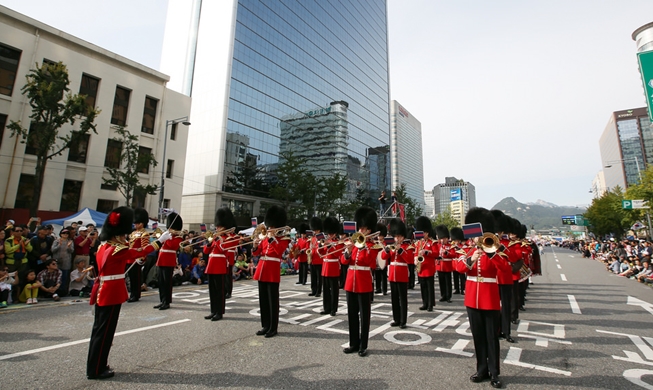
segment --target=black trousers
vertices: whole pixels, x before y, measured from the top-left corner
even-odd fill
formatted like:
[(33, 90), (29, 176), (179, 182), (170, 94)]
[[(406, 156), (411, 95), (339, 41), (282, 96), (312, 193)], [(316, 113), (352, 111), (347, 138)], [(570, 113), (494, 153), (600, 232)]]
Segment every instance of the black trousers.
[(529, 283), (528, 279), (520, 283), (520, 306), (525, 306), (525, 302), (526, 290), (528, 289)]
[(269, 282), (264, 282), (258, 281), (260, 311), (262, 328), (267, 330), (269, 332), (274, 332), (278, 330), (279, 314), (279, 283)]
[(401, 324), (406, 324), (407, 318), (407, 293), (408, 283), (402, 282), (390, 282), (391, 292), (391, 298), (393, 318), (394, 322)]
[[(127, 276), (129, 280), (130, 286), (130, 299), (134, 299), (139, 300), (141, 296), (142, 275), (142, 265), (136, 264), (127, 272)], [(133, 264), (127, 264), (128, 269)]]
[(108, 306), (99, 306), (96, 303), (94, 321), (89, 346), (87, 362), (87, 376), (96, 376), (104, 372), (107, 368), (108, 357), (116, 329), (121, 308), (121, 304)]
[(420, 288), (421, 292), (423, 307), (426, 307), (428, 309), (432, 309), (435, 305), (434, 282), (434, 275), (429, 277), (419, 277)]
[(171, 304), (172, 300), (172, 293), (173, 283), (172, 276), (174, 267), (158, 267), (158, 275), (159, 295), (161, 304)]
[(451, 300), (452, 294), (452, 272), (446, 272), (438, 271), (439, 288), (440, 288), (441, 297), (448, 301)]
[(382, 292), (384, 295), (387, 294), (388, 289), (388, 285), (387, 270), (385, 269), (381, 269), (377, 268), (374, 273), (374, 277), (376, 286), (375, 291), (377, 293)]
[(464, 293), (466, 284), (466, 274), (457, 272), (458, 271), (454, 271), (453, 274), (454, 290), (459, 292)]
[(513, 280), (512, 291), (511, 314), (511, 321), (515, 321), (519, 319), (520, 293), (520, 284), (518, 280), (514, 281)]
[(409, 273), (409, 277), (408, 288), (410, 289), (414, 289), (415, 285), (415, 265), (413, 264), (408, 264)]
[(500, 319), (500, 312), (497, 310), (481, 310), (467, 307), (468, 317), (473, 338), (477, 363), (477, 369), (476, 373), (479, 377), (488, 375), (496, 377), (500, 374), (500, 353), (498, 335), (498, 330)]
[(299, 265), (299, 273), (298, 271), (299, 278), (298, 282), (303, 285), (305, 285), (307, 281), (308, 269), (308, 263), (306, 262), (300, 262)]
[(337, 312), (339, 303), (339, 276), (337, 277), (323, 277), (323, 285), (324, 289), (323, 294), (323, 305), (324, 311), (329, 313), (333, 313)]
[(227, 296), (231, 296), (233, 289), (233, 266), (227, 266), (227, 272), (225, 276), (224, 285), (225, 285), (224, 289)]
[(500, 315), (501, 319), (500, 326), (500, 332), (506, 336), (510, 336), (511, 332), (510, 327), (510, 321), (512, 298), (512, 292), (513, 284), (499, 284), (499, 290), (501, 302), (501, 311)]
[(322, 269), (322, 264), (318, 265), (310, 264), (311, 284), (311, 292), (314, 296), (322, 293), (322, 275), (321, 277)]
[(340, 281), (339, 285), (341, 289), (344, 289), (345, 285), (348, 268), (350, 266), (343, 264), (341, 264), (340, 277)]
[(150, 272), (151, 268), (156, 266), (157, 256), (149, 255), (145, 257), (145, 262), (142, 273), (143, 277), (143, 283), (147, 283), (147, 278)]
[(355, 293), (347, 291), (346, 294), (349, 331), (349, 340), (350, 348), (357, 349), (367, 349), (368, 343), (370, 323), (371, 313), (370, 293)]
[(212, 314), (223, 315), (225, 312), (225, 305), (226, 289), (225, 282), (229, 275), (223, 274), (208, 274), (208, 283), (210, 302), (210, 308)]

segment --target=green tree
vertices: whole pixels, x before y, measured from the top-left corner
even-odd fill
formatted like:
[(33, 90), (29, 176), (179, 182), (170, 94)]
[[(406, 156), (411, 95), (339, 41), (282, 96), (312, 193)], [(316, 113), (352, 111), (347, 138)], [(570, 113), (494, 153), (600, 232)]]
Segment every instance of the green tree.
[[(46, 166), (49, 160), (56, 156), (61, 154), (83, 135), (91, 131), (97, 133), (94, 121), (100, 111), (87, 105), (85, 95), (70, 94), (67, 68), (62, 62), (54, 63), (45, 62), (40, 66), (36, 65), (26, 76), (27, 82), (21, 89), (22, 94), (27, 96), (33, 113), (29, 116), (31, 123), (28, 129), (23, 127), (20, 121), (11, 121), (7, 127), (10, 131), (10, 137), (22, 137), (22, 143), (27, 143), (35, 151), (36, 159), (34, 182), (34, 192), (30, 206), (30, 215), (36, 216), (38, 210)], [(72, 126), (79, 120), (79, 129), (60, 135), (61, 128), (68, 124)]]
[(280, 201), (291, 219), (295, 218), (296, 210), (291, 209), (291, 205), (296, 205), (297, 203), (307, 199), (303, 192), (307, 185), (306, 183), (309, 173), (306, 168), (306, 159), (295, 156), (292, 152), (281, 154), (280, 162), (275, 171), (276, 177), (276, 182), (270, 189), (270, 196)]
[[(649, 206), (653, 206), (653, 166), (649, 166), (646, 170), (641, 173), (642, 177), (638, 184), (629, 186), (625, 194), (625, 199), (644, 200), (648, 202)], [(635, 209), (627, 211), (634, 220), (645, 220), (647, 212), (650, 212), (650, 209)], [(645, 224), (649, 224), (646, 221)]]
[(157, 162), (151, 153), (145, 154), (139, 154), (140, 145), (138, 136), (131, 134), (125, 127), (119, 127), (114, 130), (119, 136), (112, 139), (121, 143), (122, 147), (119, 157), (119, 164), (117, 168), (107, 168), (110, 178), (103, 178), (103, 184), (117, 187), (125, 199), (125, 206), (132, 206), (132, 202), (135, 193), (152, 195), (156, 193), (158, 187), (155, 185), (142, 185), (140, 180), (139, 173), (148, 170), (150, 166), (156, 167)]
[(436, 217), (432, 222), (433, 227), (440, 225), (446, 225), (448, 229), (455, 227), (460, 227), (459, 222), (452, 215), (450, 210), (445, 210), (436, 216)]
[(621, 238), (626, 230), (634, 223), (636, 214), (627, 211), (622, 208), (622, 200), (624, 200), (624, 195), (621, 188), (618, 186), (613, 189), (605, 193), (599, 198), (593, 200), (590, 206), (584, 214), (584, 216), (590, 223), (590, 231), (599, 236), (604, 236), (608, 234), (614, 234), (617, 238)]
[(340, 206), (345, 203), (343, 199), (346, 191), (348, 181), (346, 176), (341, 175), (339, 172), (334, 175), (329, 177), (321, 178), (321, 191), (317, 197), (317, 211), (320, 216), (324, 218), (328, 214), (335, 215), (340, 213), (341, 208)]
[(397, 202), (404, 205), (405, 210), (406, 224), (409, 225), (413, 224), (418, 217), (422, 215), (423, 211), (419, 203), (414, 199), (408, 196), (406, 192), (406, 183), (401, 183), (394, 191), (397, 198)]

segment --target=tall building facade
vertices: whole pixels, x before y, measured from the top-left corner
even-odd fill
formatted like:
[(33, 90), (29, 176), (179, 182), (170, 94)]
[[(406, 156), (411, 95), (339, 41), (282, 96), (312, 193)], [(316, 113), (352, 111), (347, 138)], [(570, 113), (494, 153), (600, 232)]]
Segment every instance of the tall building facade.
[(619, 185), (623, 190), (639, 181), (639, 173), (644, 171), (647, 165), (653, 162), (653, 131), (646, 107), (633, 109), (613, 112), (599, 140), (599, 145), (605, 180), (604, 185), (609, 190)]
[(406, 193), (418, 203), (422, 209), (426, 208), (423, 192), (424, 186), (421, 123), (407, 110), (394, 99), (391, 103), (390, 117), (391, 119), (391, 141), (390, 145), (392, 168), (392, 189), (397, 188), (402, 184), (406, 184)]
[(476, 206), (475, 186), (470, 183), (454, 177), (445, 177), (445, 183), (441, 183), (435, 186), (433, 190), (434, 206), (434, 212), (436, 216), (444, 211), (451, 211), (451, 202), (462, 201), (464, 210), (468, 210)]
[[(120, 168), (120, 154), (124, 146), (117, 140), (116, 126), (122, 126), (138, 138), (139, 152), (143, 154), (153, 154), (158, 163), (157, 167), (143, 167), (139, 174), (140, 184), (160, 186), (162, 169), (166, 169), (164, 207), (181, 208), (182, 178), (185, 166), (187, 133), (172, 126), (168, 134), (166, 158), (163, 162), (166, 127), (166, 121), (190, 115), (190, 98), (167, 88), (168, 76), (9, 9), (0, 5), (0, 182), (4, 183), (1, 208), (7, 210), (6, 218), (16, 213), (16, 220), (24, 218), (33, 198), (36, 157), (34, 147), (9, 133), (5, 126), (13, 120), (28, 124), (32, 113), (26, 96), (20, 93), (28, 73), (45, 62), (61, 62), (68, 67), (70, 93), (87, 95), (86, 102), (102, 111), (95, 120), (97, 131), (80, 138), (61, 154), (48, 161), (45, 172), (39, 207), (45, 218), (67, 215), (86, 207), (106, 212), (126, 202), (118, 188), (105, 185), (102, 178), (110, 178), (107, 168)], [(158, 196), (136, 194), (133, 204), (147, 208), (151, 216), (157, 216)], [(64, 125), (59, 132), (60, 137), (79, 129), (78, 122), (74, 126)]]
[(593, 198), (597, 199), (601, 197), (607, 190), (605, 182), (605, 172), (602, 170), (597, 173), (597, 174), (593, 180), (592, 183), (591, 191), (593, 195)]
[(425, 206), (424, 211), (424, 215), (430, 218), (435, 218), (435, 200), (433, 194), (433, 190), (425, 190), (424, 193)]
[(274, 201), (269, 198), (269, 190), (275, 183), (275, 169), (289, 151), (306, 159), (315, 176), (347, 173), (350, 197), (363, 188), (374, 200), (383, 189), (389, 190), (390, 155), (387, 9), (386, 0), (343, 0), (336, 6), (315, 0), (297, 1), (228, 0), (222, 1), (170, 0), (161, 68), (179, 82), (174, 87), (192, 97), (193, 101), (182, 207), (183, 218), (192, 225), (212, 220), (216, 208), (226, 206), (234, 210), (240, 223), (247, 223), (249, 217), (263, 214), (266, 206)]

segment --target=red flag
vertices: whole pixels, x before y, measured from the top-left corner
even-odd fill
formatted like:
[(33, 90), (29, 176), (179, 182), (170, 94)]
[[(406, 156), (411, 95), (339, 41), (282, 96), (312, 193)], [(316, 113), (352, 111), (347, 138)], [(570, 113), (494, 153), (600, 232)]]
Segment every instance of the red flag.
[(405, 205), (403, 204), (399, 204), (399, 215), (401, 220), (405, 223)]

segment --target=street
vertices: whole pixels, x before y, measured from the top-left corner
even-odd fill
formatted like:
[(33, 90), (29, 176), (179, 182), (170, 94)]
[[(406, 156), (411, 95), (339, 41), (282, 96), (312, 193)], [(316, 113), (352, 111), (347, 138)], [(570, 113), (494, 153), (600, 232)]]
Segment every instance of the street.
[[(123, 303), (117, 334), (108, 360), (117, 375), (106, 381), (88, 381), (84, 373), (93, 318), (88, 302), (73, 302), (71, 298), (57, 303), (44, 301), (34, 306), (15, 305), (0, 311), (0, 373), (2, 388), (119, 389), (217, 388), (302, 388), (326, 389), (445, 388), (468, 389), (491, 388), (489, 382), (473, 384), (468, 378), (475, 370), (474, 350), (462, 296), (454, 295), (453, 303), (438, 302), (434, 312), (420, 311), (419, 287), (409, 291), (408, 329), (391, 328), (390, 296), (375, 295), (368, 356), (344, 355), (342, 349), (348, 342), (344, 290), (340, 294), (340, 308), (336, 317), (320, 316), (321, 298), (308, 297), (310, 286), (296, 286), (297, 276), (286, 276), (282, 278), (279, 336), (268, 339), (254, 335), (260, 328), (256, 282), (236, 282), (223, 321), (213, 322), (202, 319), (209, 312), (207, 286), (182, 286), (174, 290), (172, 309), (161, 312), (152, 308), (158, 301), (158, 292), (152, 289), (138, 303)], [(653, 388), (653, 289), (609, 273), (602, 264), (565, 249), (547, 248), (542, 257), (543, 276), (534, 277), (527, 297), (526, 312), (520, 312), (520, 322), (512, 328), (515, 345), (501, 340), (501, 377), (505, 388), (523, 389), (592, 388), (598, 389)]]

